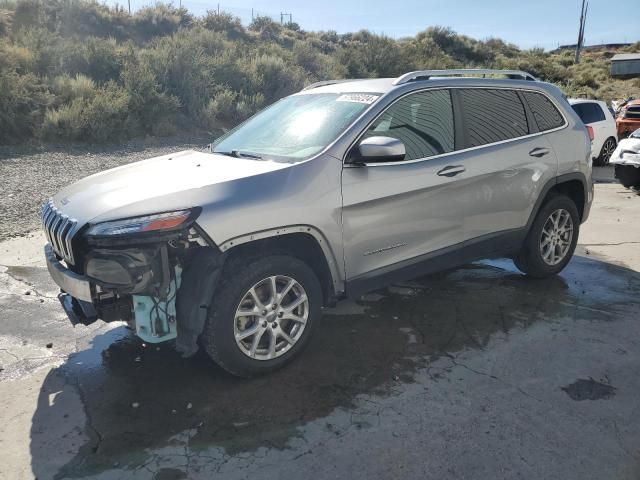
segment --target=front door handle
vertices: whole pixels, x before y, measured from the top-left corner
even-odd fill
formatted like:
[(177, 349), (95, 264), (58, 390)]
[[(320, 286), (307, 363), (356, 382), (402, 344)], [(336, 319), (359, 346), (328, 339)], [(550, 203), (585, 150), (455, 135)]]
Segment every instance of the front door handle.
[(463, 166), (447, 166), (437, 172), (437, 175), (441, 176), (452, 177), (457, 175), (466, 171), (465, 167)]
[(530, 151), (528, 155), (539, 158), (550, 153), (548, 148), (538, 147)]

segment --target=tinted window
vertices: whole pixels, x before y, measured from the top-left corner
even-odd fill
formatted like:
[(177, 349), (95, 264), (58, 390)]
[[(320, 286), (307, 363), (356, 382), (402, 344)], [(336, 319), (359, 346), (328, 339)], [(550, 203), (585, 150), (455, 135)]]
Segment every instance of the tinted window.
[(434, 90), (407, 95), (389, 107), (369, 128), (364, 137), (381, 136), (386, 136), (398, 139), (404, 143), (406, 150), (406, 160), (418, 159), (454, 151), (454, 125), (452, 104), (449, 90)]
[(602, 121), (606, 119), (604, 113), (599, 105), (595, 103), (590, 102), (588, 103), (580, 103), (572, 105), (572, 107), (584, 123), (587, 124)]
[(464, 89), (460, 91), (462, 101), (465, 131), (467, 139), (466, 147), (472, 147), (501, 141), (523, 136), (528, 134), (528, 128), (524, 106), (514, 90)]
[(545, 95), (533, 92), (522, 92), (523, 95), (532, 113), (540, 131), (544, 131), (556, 128), (561, 126), (565, 123), (563, 117), (555, 106)]

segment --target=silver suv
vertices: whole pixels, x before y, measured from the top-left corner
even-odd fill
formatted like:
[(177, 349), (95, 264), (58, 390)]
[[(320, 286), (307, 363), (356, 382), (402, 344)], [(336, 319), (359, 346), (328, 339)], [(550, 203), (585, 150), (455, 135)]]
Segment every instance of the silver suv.
[[(580, 225), (587, 218), (593, 196), (589, 140), (585, 127), (556, 86), (530, 79), (523, 71), (415, 71), (396, 78), (321, 82), (281, 100), (216, 140), (207, 151), (185, 151), (127, 165), (90, 176), (64, 189), (44, 205), (42, 217), (48, 241), (45, 250), (49, 271), (62, 290), (59, 300), (73, 323), (126, 320), (145, 343), (175, 340), (176, 348), (187, 357), (202, 347), (222, 367), (235, 375), (249, 376), (277, 369), (301, 352), (321, 318), (321, 307), (394, 282), (483, 258), (512, 257), (520, 270), (535, 278), (557, 274), (567, 265), (575, 249)], [(503, 73), (507, 79), (485, 78)]]

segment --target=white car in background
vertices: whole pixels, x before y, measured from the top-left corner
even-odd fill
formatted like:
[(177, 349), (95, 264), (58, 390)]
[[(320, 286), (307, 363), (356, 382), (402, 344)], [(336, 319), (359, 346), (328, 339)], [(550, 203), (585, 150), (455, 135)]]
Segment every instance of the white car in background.
[(610, 158), (610, 162), (615, 168), (614, 172), (616, 177), (624, 187), (631, 188), (640, 189), (640, 129), (637, 129), (627, 138), (620, 140), (618, 146)]
[(593, 132), (592, 149), (592, 156), (596, 165), (607, 165), (611, 156), (615, 149), (617, 144), (617, 132), (615, 119), (605, 102), (601, 101), (584, 99), (568, 99), (571, 106), (581, 119), (585, 125), (592, 128)]

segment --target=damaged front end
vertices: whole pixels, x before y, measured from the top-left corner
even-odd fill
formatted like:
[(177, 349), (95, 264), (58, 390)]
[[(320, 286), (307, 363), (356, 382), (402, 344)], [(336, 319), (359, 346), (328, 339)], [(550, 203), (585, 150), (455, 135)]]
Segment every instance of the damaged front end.
[(614, 166), (614, 173), (616, 178), (626, 187), (631, 187), (640, 188), (640, 128), (631, 134), (628, 138), (620, 140), (616, 148), (609, 159), (609, 163)]
[[(120, 320), (126, 321), (141, 339), (152, 344), (175, 339), (177, 349), (187, 357), (198, 350), (197, 339), (203, 328), (222, 260), (222, 254), (195, 222), (200, 212), (198, 208), (99, 223), (83, 228), (70, 240), (65, 237), (65, 231), (56, 227), (61, 221), (50, 222), (45, 213), (43, 219), (49, 242), (45, 248), (48, 267), (52, 277), (61, 288), (60, 301), (72, 323), (90, 324), (99, 319), (109, 322)], [(55, 208), (49, 203), (47, 209)]]

